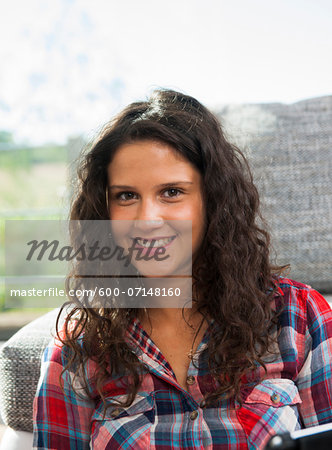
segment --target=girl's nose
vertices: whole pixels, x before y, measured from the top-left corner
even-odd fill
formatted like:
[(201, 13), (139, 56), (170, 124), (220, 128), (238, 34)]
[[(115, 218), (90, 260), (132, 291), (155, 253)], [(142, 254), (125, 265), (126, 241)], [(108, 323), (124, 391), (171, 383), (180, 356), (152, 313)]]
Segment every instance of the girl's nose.
[(158, 229), (164, 225), (164, 220), (161, 205), (157, 201), (146, 199), (147, 200), (142, 200), (137, 210), (134, 223), (134, 227), (142, 231), (147, 231), (151, 230)]

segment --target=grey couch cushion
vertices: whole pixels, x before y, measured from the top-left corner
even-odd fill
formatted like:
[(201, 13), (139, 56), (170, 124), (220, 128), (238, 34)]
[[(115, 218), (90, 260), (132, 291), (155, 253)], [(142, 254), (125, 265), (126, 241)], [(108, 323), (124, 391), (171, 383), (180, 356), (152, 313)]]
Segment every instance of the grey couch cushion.
[(5, 424), (16, 430), (32, 431), (32, 415), (33, 399), (35, 394), (40, 373), (41, 357), (45, 348), (52, 338), (52, 334), (55, 330), (55, 323), (59, 308), (44, 315), (25, 326), (7, 341), (1, 349), (0, 354), (0, 410), (2, 418)]
[(231, 140), (241, 148), (247, 156), (253, 170), (256, 183), (261, 195), (264, 215), (267, 219), (271, 228), (274, 246), (277, 253), (279, 264), (290, 263), (292, 267), (289, 277), (311, 285), (322, 292), (332, 292), (332, 95), (305, 100), (292, 104), (251, 104), (226, 106), (217, 113), (221, 120)]

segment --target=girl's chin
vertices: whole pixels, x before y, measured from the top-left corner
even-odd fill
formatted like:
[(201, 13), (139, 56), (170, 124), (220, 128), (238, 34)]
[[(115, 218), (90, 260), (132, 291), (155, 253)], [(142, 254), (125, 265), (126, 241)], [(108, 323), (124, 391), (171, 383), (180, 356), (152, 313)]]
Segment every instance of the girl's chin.
[(178, 278), (182, 278), (181, 277), (185, 278), (193, 276), (192, 275), (192, 271), (187, 267), (183, 267), (180, 269), (177, 268), (175, 269), (172, 268), (168, 270), (163, 270), (157, 271), (156, 269), (152, 270), (145, 270), (138, 267), (135, 267), (136, 271), (137, 271), (139, 276), (146, 278), (161, 278), (166, 277), (173, 278), (171, 277)]
[(161, 267), (155, 264), (153, 265), (145, 265), (143, 266), (139, 265), (135, 265), (136, 270), (143, 276), (146, 277), (151, 277), (168, 276), (166, 275), (171, 276), (177, 272), (177, 268), (176, 266), (166, 267)]

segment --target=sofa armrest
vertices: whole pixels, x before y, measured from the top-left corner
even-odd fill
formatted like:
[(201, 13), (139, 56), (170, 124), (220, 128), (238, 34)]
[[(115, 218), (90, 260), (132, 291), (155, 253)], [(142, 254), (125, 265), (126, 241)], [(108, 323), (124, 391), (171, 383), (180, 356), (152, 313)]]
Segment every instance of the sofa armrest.
[(31, 450), (33, 443), (33, 434), (29, 432), (13, 430), (11, 427), (7, 427), (2, 437), (0, 445), (0, 450)]
[(15, 430), (19, 430), (28, 432), (32, 432), (33, 428), (32, 413), (33, 415), (33, 402), (40, 374), (41, 358), (43, 352), (47, 345), (55, 334), (55, 322), (60, 309), (55, 309), (38, 318), (22, 328), (7, 341), (0, 350), (0, 414), (5, 424)]

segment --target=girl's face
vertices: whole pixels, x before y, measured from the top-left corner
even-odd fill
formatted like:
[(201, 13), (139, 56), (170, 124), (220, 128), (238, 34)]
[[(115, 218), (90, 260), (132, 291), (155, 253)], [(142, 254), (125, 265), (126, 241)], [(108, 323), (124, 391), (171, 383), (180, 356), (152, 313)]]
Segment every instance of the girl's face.
[[(116, 152), (108, 168), (109, 215), (112, 222), (112, 229), (117, 244), (126, 249), (133, 247), (134, 239), (140, 238), (134, 247), (140, 249), (142, 255), (147, 254), (147, 247), (151, 247), (148, 254), (156, 256), (152, 247), (154, 239), (156, 248), (164, 247), (164, 253), (159, 258), (165, 258), (163, 262), (156, 263), (156, 259), (136, 261), (134, 257), (132, 262), (139, 271), (147, 276), (160, 276), (170, 274), (183, 274), (183, 262), (195, 257), (203, 239), (205, 228), (205, 211), (203, 199), (202, 178), (198, 170), (188, 161), (176, 152), (173, 147), (163, 142), (148, 140), (140, 140), (131, 143), (122, 145)], [(191, 269), (185, 274), (191, 274)], [(167, 254), (172, 257), (166, 259)]]

